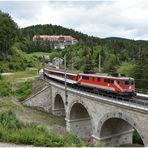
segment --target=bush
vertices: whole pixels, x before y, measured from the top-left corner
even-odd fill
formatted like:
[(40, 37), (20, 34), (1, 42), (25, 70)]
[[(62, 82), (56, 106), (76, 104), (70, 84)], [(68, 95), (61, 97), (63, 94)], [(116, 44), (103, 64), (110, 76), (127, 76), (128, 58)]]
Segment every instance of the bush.
[(0, 70), (4, 72), (16, 71), (20, 70), (24, 70), (28, 67), (37, 67), (38, 69), (39, 65), (39, 64), (36, 58), (31, 57), (25, 53), (15, 47), (13, 47), (9, 52), (9, 54), (6, 54), (4, 55), (5, 59), (1, 61), (0, 62)]
[(11, 142), (13, 142), (17, 141), (17, 143), (21, 143), (26, 144), (36, 145), (40, 146), (44, 144), (45, 141), (43, 140), (48, 136), (48, 132), (47, 129), (46, 129), (42, 127), (37, 126), (39, 125), (33, 124), (27, 124), (23, 126), (22, 127), (22, 128), (16, 131), (15, 134), (14, 134), (9, 138), (14, 141)]
[(74, 147), (81, 146), (85, 146), (83, 142), (81, 141), (79, 137), (74, 134), (70, 133), (66, 134), (63, 138), (64, 144), (64, 146), (70, 146)]
[(12, 95), (13, 91), (12, 93), (12, 87), (11, 83), (6, 81), (2, 79), (0, 81), (0, 96), (8, 96)]
[(142, 140), (140, 136), (137, 131), (134, 131), (133, 136), (133, 143), (144, 145)]
[(2, 78), (2, 73), (1, 75), (2, 71), (1, 66), (0, 68), (0, 81)]
[(9, 98), (3, 97), (5, 98), (1, 98), (0, 101), (0, 108), (14, 109), (18, 108), (17, 107), (17, 105), (12, 103)]
[(125, 61), (126, 62), (122, 62), (121, 65), (117, 67), (117, 72), (122, 73), (128, 76), (133, 76), (135, 67), (135, 64), (134, 63)]
[(0, 80), (2, 80), (2, 76), (0, 72)]
[(16, 115), (15, 116), (14, 112), (12, 112), (11, 110), (7, 112), (4, 112), (0, 113), (0, 124), (4, 127), (12, 129), (16, 129), (21, 127), (21, 123), (17, 120)]
[(20, 100), (18, 101), (24, 101), (22, 100), (26, 99), (27, 96), (31, 93), (32, 89), (33, 85), (32, 87), (32, 82), (30, 81), (25, 81), (27, 82), (20, 83), (17, 90), (14, 92), (15, 96)]
[(18, 144), (24, 144), (38, 146), (58, 147), (71, 146), (84, 146), (80, 139), (76, 136), (72, 134), (67, 134), (64, 136), (57, 135), (54, 133), (49, 133), (47, 128), (43, 127), (33, 123), (28, 124), (24, 124), (17, 120), (16, 115), (11, 111), (6, 112), (0, 113), (0, 139), (6, 142), (10, 142)]

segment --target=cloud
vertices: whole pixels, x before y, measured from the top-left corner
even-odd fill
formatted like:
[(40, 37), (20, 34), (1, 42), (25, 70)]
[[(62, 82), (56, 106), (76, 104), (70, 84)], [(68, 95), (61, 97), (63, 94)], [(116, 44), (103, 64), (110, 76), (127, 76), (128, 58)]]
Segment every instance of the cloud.
[(17, 22), (20, 27), (24, 27), (37, 24), (54, 24), (61, 25), (65, 27), (72, 28), (87, 34), (102, 37), (106, 37), (115, 36), (128, 38), (135, 39), (144, 39), (148, 40), (148, 24), (148, 9), (148, 1), (144, 0), (123, 0), (123, 1), (120, 0), (116, 1), (60, 1), (56, 1), (58, 2), (52, 1), (29, 1), (23, 2), (25, 1), (13, 2), (0, 2), (0, 9), (6, 12), (10, 13), (13, 19)]

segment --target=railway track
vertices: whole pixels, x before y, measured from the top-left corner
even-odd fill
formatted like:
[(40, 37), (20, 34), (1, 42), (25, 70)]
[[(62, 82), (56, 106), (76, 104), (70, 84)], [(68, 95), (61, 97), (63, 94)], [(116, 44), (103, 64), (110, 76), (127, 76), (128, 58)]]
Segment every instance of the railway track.
[(137, 96), (133, 98), (136, 99), (134, 100), (141, 101), (147, 103), (148, 101), (148, 96), (146, 97), (141, 96)]
[(141, 89), (137, 88), (135, 91), (138, 93), (145, 95), (148, 95), (148, 89)]

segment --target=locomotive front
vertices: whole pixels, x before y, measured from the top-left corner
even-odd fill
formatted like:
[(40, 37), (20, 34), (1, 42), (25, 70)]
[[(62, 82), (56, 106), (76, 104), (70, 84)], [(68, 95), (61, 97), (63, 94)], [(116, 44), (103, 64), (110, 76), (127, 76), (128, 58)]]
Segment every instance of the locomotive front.
[(131, 78), (127, 77), (121, 80), (123, 87), (124, 94), (129, 97), (135, 96), (136, 95), (135, 90), (135, 83), (134, 78)]

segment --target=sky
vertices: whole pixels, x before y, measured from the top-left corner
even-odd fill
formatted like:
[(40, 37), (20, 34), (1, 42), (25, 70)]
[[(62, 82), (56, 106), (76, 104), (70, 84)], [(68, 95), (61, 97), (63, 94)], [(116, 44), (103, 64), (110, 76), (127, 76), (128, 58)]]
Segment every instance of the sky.
[(28, 1), (0, 1), (0, 10), (9, 13), (13, 19), (18, 25), (20, 28), (38, 24), (54, 24), (73, 29), (89, 35), (95, 36), (103, 38), (110, 37), (119, 37), (132, 39), (137, 40), (148, 40), (148, 0), (116, 0), (110, 1), (112, 0), (92, 1), (84, 1), (86, 0), (80, 1), (77, 0), (73, 1), (45, 1), (47, 0), (37, 1), (33, 0), (33, 1), (28, 0)]

